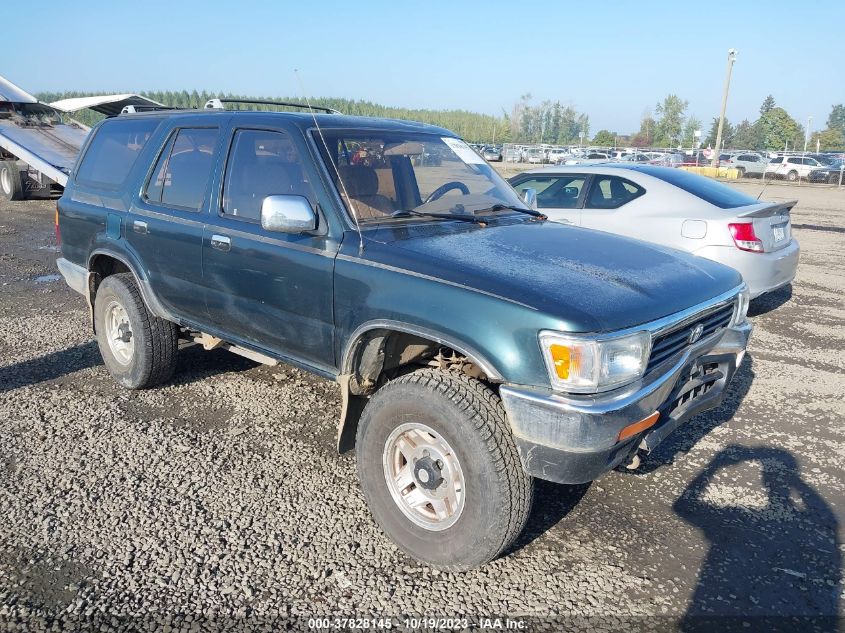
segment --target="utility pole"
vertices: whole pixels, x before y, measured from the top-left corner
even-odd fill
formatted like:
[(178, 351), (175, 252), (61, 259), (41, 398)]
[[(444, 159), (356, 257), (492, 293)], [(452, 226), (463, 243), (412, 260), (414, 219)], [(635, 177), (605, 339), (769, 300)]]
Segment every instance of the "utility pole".
[(810, 137), (811, 132), (811, 128), (812, 116), (808, 116), (808, 122), (807, 129), (805, 134), (805, 138), (804, 147), (803, 153), (806, 154), (807, 149), (807, 145)]
[(728, 57), (727, 68), (724, 86), (720, 117), (717, 131), (716, 146), (717, 154), (712, 158), (711, 166), (716, 167), (719, 162), (719, 148), (721, 147), (724, 122), (730, 84), (732, 69), (733, 65), (736, 60), (737, 50), (731, 47), (728, 52)]

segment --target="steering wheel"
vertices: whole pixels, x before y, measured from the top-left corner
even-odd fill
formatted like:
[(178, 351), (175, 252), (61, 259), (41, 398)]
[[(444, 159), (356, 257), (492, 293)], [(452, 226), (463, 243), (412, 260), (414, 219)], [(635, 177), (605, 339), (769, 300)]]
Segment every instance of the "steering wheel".
[(438, 199), (444, 195), (449, 191), (453, 189), (457, 189), (461, 191), (463, 195), (469, 195), (469, 190), (467, 186), (461, 182), (457, 181), (451, 181), (442, 185), (436, 189), (425, 199), (424, 204)]

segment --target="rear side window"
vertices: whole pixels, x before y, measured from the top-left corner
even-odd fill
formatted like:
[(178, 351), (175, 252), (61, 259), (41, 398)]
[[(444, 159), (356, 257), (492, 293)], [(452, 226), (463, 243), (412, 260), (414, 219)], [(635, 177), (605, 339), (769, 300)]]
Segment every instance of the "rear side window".
[(772, 164), (774, 164), (781, 163), (783, 159), (782, 157), (775, 157), (768, 161)]
[(183, 128), (178, 130), (165, 147), (158, 160), (145, 192), (145, 198), (149, 201), (191, 210), (199, 210), (202, 205), (213, 165), (214, 152), (219, 133), (217, 128)]
[(76, 174), (76, 179), (85, 184), (107, 188), (118, 188), (125, 182), (141, 151), (159, 124), (161, 119), (141, 119), (117, 118), (102, 124), (91, 141)]
[(645, 193), (644, 189), (628, 180), (615, 176), (596, 176), (593, 180), (585, 207), (597, 209), (616, 209)]

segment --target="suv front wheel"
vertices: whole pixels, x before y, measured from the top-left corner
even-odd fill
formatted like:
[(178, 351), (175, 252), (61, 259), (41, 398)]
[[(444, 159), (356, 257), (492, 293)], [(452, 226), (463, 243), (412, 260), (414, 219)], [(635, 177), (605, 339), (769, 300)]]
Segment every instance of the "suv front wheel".
[(496, 557), (510, 545), (523, 529), (532, 505), (533, 481), (522, 469), (518, 453), (499, 398), (483, 384), (465, 375), (422, 368), (391, 381), (372, 396), (363, 413), (358, 427), (356, 444), (358, 471), (364, 496), (378, 524), (406, 553), (437, 568), (452, 570), (464, 570), (481, 565)]
[(175, 324), (152, 315), (147, 308), (131, 272), (108, 276), (99, 286), (94, 303), (94, 316), (98, 345), (105, 364), (113, 378), (124, 387), (131, 389), (143, 389), (165, 382), (172, 376), (175, 368), (178, 343), (178, 329)]

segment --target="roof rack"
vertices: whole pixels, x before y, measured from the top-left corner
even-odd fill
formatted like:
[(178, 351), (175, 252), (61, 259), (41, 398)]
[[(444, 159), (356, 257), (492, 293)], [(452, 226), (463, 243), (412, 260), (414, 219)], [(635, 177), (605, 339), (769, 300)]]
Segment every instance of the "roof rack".
[(120, 114), (142, 113), (143, 112), (158, 111), (179, 110), (183, 108), (161, 105), (130, 105), (125, 106), (121, 109)]
[(255, 104), (258, 105), (273, 105), (306, 109), (311, 110), (316, 110), (331, 114), (341, 114), (340, 112), (331, 108), (320, 106), (311, 106), (308, 104), (271, 100), (235, 99), (223, 99), (213, 98), (206, 102), (204, 109), (225, 109), (223, 104), (230, 103)]

